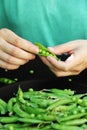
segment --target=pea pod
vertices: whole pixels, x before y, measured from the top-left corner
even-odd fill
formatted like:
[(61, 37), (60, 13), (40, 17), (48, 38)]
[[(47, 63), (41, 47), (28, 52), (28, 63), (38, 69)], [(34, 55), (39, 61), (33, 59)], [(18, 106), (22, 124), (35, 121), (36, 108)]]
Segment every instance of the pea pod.
[(24, 130), (24, 128), (29, 127), (29, 124), (24, 123), (26, 124), (14, 123), (9, 123), (4, 125), (3, 124), (4, 129), (11, 130), (16, 130), (14, 129), (18, 128), (16, 129), (21, 128)]
[(25, 102), (26, 104), (26, 102), (23, 97), (24, 97), (24, 95), (22, 89), (19, 87), (17, 94), (17, 98), (19, 101), (20, 102), (24, 104)]
[(85, 123), (87, 123), (87, 119), (83, 118), (85, 119), (77, 119), (65, 122), (63, 123), (66, 125), (72, 125), (70, 126), (77, 125), (81, 125)]
[(64, 118), (65, 117), (61, 118), (60, 117), (60, 121), (64, 121), (62, 122), (69, 121), (74, 119), (78, 119), (85, 116), (87, 114), (85, 113), (79, 113), (75, 115), (71, 115)]
[(40, 43), (36, 42), (35, 45), (39, 47), (39, 51), (38, 55), (45, 56), (43, 57), (51, 56), (55, 58), (57, 60), (59, 60), (57, 56), (50, 51), (44, 46)]
[(70, 99), (58, 99), (58, 100), (51, 104), (47, 109), (47, 110), (51, 110), (61, 105), (66, 104), (72, 103), (72, 100)]
[(84, 129), (78, 126), (65, 125), (61, 124), (53, 123), (51, 125), (54, 130), (84, 130)]
[(35, 115), (40, 114), (47, 112), (45, 111), (47, 110), (37, 107), (31, 107), (33, 106), (29, 107), (31, 106), (22, 105), (23, 110), (30, 114), (37, 114)]
[(12, 123), (17, 122), (17, 117), (13, 116), (15, 117), (0, 117), (0, 123)]
[(17, 99), (14, 97), (12, 98), (10, 98), (7, 105), (8, 112), (11, 112), (13, 109), (14, 102), (15, 104)]
[(17, 103), (15, 103), (14, 107), (13, 105), (13, 110), (18, 116), (23, 117), (29, 117), (29, 114), (21, 109), (19, 104)]
[(43, 123), (43, 121), (37, 119), (25, 118), (18, 118), (17, 120), (21, 122), (26, 123), (34, 124)]
[(0, 99), (0, 113), (2, 114), (6, 114), (7, 110), (7, 104), (4, 100)]
[(0, 81), (1, 83), (10, 84), (17, 82), (16, 81), (11, 79), (2, 77), (1, 79), (0, 77)]

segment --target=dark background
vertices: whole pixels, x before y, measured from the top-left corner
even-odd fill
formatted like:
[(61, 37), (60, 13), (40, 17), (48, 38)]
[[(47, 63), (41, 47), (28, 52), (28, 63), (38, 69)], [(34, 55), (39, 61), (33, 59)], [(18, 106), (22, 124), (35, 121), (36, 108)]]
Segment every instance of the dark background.
[[(31, 80), (43, 80), (41, 79), (48, 80), (59, 79), (66, 80), (68, 83), (70, 78), (71, 80), (72, 78), (72, 81), (80, 83), (84, 85), (84, 84), (87, 85), (87, 70), (85, 70), (81, 73), (79, 75), (75, 76), (61, 77), (62, 78), (57, 77), (51, 72), (47, 66), (42, 63), (38, 56), (37, 56), (35, 60), (31, 61), (28, 63), (20, 67), (19, 69), (15, 70), (8, 70), (6, 73), (5, 69), (1, 69), (0, 67), (0, 78), (5, 77), (3, 78), (8, 78), (12, 80), (16, 79), (15, 78), (19, 79), (15, 82), (27, 81), (28, 79), (28, 81)], [(1, 83), (0, 81), (0, 87), (2, 87), (8, 85), (8, 83)], [(34, 72), (32, 75), (30, 72), (30, 70), (33, 70)], [(62, 56), (62, 60), (64, 60), (64, 58), (66, 57)]]

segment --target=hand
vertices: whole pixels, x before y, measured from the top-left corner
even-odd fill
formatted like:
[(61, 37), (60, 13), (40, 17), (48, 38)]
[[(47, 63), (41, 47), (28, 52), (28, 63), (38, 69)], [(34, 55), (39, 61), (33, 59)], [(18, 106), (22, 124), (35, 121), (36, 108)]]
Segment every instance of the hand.
[(34, 53), (38, 53), (38, 51), (39, 51), (37, 47), (30, 42), (20, 37), (10, 30), (8, 29), (1, 29), (0, 32), (0, 67), (3, 68), (11, 70), (16, 69), (20, 67), (20, 65), (22, 65), (26, 63), (30, 60), (33, 60), (35, 57)]
[(73, 41), (57, 46), (49, 48), (50, 50), (51, 51), (56, 54), (59, 55), (64, 54), (62, 53), (67, 53), (71, 55), (64, 61), (60, 61), (60, 60), (58, 61), (54, 59), (54, 58), (50, 56), (46, 58), (42, 57), (40, 57), (41, 59), (44, 63), (45, 64), (46, 64), (55, 75), (59, 77), (65, 76), (76, 75), (80, 74), (80, 72), (81, 72), (87, 68), (87, 40), (77, 40)]

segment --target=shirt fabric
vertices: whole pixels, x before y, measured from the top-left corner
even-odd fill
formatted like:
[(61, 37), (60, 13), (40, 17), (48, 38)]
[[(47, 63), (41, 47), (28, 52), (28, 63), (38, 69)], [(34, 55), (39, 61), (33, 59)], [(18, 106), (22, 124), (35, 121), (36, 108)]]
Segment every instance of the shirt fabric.
[(35, 42), (39, 42), (45, 45), (46, 46), (52, 46), (64, 43), (72, 40), (79, 39), (87, 39), (87, 0), (43, 0), (0, 0), (0, 28), (8, 28), (10, 29), (20, 36), (34, 43)]

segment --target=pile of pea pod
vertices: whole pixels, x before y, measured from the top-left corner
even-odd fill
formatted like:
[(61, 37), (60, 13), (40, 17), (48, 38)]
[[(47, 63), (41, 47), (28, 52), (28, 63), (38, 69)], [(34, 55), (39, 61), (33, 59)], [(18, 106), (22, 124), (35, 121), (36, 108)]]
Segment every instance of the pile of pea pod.
[(87, 95), (85, 94), (77, 94), (73, 91), (70, 89), (65, 89), (63, 90), (54, 88), (50, 89), (45, 89), (37, 91), (31, 88), (30, 89), (24, 92), (19, 86), (17, 93), (12, 97), (7, 102), (1, 99), (0, 100), (0, 130), (87, 130)]

